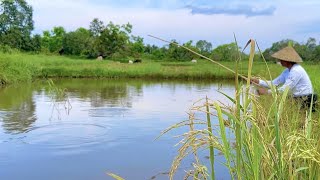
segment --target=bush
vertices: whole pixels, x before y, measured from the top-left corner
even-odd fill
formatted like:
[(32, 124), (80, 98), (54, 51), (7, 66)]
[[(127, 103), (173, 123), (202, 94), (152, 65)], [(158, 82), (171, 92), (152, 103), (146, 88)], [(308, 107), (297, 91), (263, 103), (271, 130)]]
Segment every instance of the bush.
[(11, 53), (19, 52), (19, 50), (12, 48), (8, 45), (0, 45), (0, 51), (4, 53), (13, 54)]

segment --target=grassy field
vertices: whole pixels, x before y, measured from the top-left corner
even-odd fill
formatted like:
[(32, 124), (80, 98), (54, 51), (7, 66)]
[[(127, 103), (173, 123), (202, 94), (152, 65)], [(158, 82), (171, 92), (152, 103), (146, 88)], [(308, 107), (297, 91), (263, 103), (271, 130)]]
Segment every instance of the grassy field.
[[(108, 60), (101, 61), (93, 60), (87, 60), (57, 56), (22, 54), (24, 53), (6, 54), (0, 53), (0, 80), (1, 84), (11, 84), (21, 82), (31, 81), (40, 78), (55, 78), (59, 77), (74, 78), (135, 78), (158, 79), (193, 79), (200, 80), (204, 79), (208, 80), (227, 79), (234, 79), (234, 74), (207, 60), (198, 60), (198, 63), (184, 62), (158, 61), (154, 61), (143, 59), (143, 63), (131, 64)], [(318, 70), (320, 65), (304, 63), (303, 65), (308, 72), (312, 80), (316, 90), (320, 90), (320, 82), (316, 81), (316, 78), (320, 76), (320, 72)], [(252, 74), (256, 76), (265, 77), (268, 79), (269, 75), (268, 74), (267, 68), (264, 62), (255, 62), (252, 69)], [(283, 69), (283, 68), (273, 63), (269, 63), (268, 65), (271, 70), (271, 76), (276, 77)], [(240, 74), (246, 74), (247, 70), (247, 63), (240, 63)], [(220, 62), (231, 69), (235, 68), (235, 62)]]

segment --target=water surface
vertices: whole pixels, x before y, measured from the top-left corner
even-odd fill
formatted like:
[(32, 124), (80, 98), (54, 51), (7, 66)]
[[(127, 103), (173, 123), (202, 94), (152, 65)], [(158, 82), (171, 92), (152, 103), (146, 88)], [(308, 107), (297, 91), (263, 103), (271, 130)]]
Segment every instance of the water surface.
[[(198, 100), (207, 96), (211, 99), (227, 102), (227, 99), (216, 91), (220, 90), (232, 96), (234, 92), (233, 86), (226, 83), (200, 82), (125, 80), (62, 79), (54, 81), (55, 87), (65, 92), (66, 96), (57, 96), (57, 90), (50, 90), (47, 82), (41, 82), (12, 86), (0, 89), (0, 179), (20, 180), (29, 179), (74, 179), (78, 180), (93, 179), (111, 179), (105, 172), (112, 172), (120, 175), (126, 179), (168, 179), (166, 174), (169, 170), (178, 148), (174, 146), (179, 140), (172, 136), (186, 132), (184, 128), (178, 129), (163, 136), (155, 141), (156, 137), (165, 129), (175, 123), (188, 119), (188, 109)], [(184, 170), (191, 167), (191, 162), (187, 159), (179, 170), (175, 179), (183, 179)], [(226, 169), (217, 163), (218, 172), (216, 176), (220, 179), (229, 179)], [(205, 157), (209, 152), (201, 152), (201, 160), (205, 163), (209, 162)]]

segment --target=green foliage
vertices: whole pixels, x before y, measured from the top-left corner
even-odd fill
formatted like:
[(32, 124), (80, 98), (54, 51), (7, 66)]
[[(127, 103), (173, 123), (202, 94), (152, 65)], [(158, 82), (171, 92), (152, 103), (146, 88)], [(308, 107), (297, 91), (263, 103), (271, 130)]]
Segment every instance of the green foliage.
[(88, 30), (84, 28), (80, 28), (75, 31), (65, 34), (63, 41), (63, 45), (64, 53), (72, 55), (78, 55), (78, 56), (82, 55), (86, 55), (86, 56), (90, 53), (88, 49), (88, 48), (92, 46), (93, 42), (93, 38), (91, 32)]
[(202, 55), (209, 56), (211, 51), (212, 51), (212, 44), (209, 42), (205, 40), (199, 40), (196, 44), (196, 48), (199, 50)]
[(130, 49), (131, 55), (136, 58), (139, 58), (141, 55), (145, 50), (145, 46), (143, 42), (143, 38), (138, 36), (132, 36), (132, 43), (131, 41), (129, 45)]
[(6, 53), (10, 54), (16, 52), (14, 51), (18, 51), (16, 50), (13, 48), (12, 48), (8, 45), (0, 45), (0, 50), (2, 53)]
[(298, 44), (294, 47), (304, 61), (320, 61), (319, 51), (320, 45), (317, 45), (316, 39), (314, 38), (309, 38), (306, 44)]
[(152, 45), (152, 46), (148, 44), (148, 45), (145, 46), (144, 54), (148, 56), (151, 59), (159, 60), (163, 60), (166, 56), (167, 58), (167, 53), (168, 49), (165, 47), (159, 48), (158, 46)]
[(31, 39), (30, 36), (33, 29), (33, 19), (32, 21), (33, 12), (32, 7), (28, 5), (26, 1), (22, 0), (4, 0), (0, 2), (0, 44), (10, 46), (10, 47), (28, 51), (30, 48), (30, 43)]
[(129, 41), (129, 34), (131, 33), (132, 25), (130, 24), (118, 25), (111, 22), (105, 26), (102, 21), (96, 18), (91, 22), (90, 27), (90, 32), (92, 33), (93, 37), (93, 42), (91, 47), (87, 53), (90, 57), (96, 57), (101, 55), (107, 57), (111, 58), (114, 53), (119, 52), (123, 52), (127, 54), (125, 55), (130, 55), (127, 52), (128, 45)]
[(98, 51), (102, 54), (106, 55), (107, 57), (111, 57), (113, 53), (118, 52), (122, 50), (125, 50), (127, 44), (129, 40), (129, 34), (131, 31), (132, 26), (130, 24), (122, 25), (123, 26), (113, 24), (111, 21), (101, 33), (100, 37), (98, 39), (99, 44), (98, 45)]
[(98, 37), (102, 34), (101, 33), (105, 27), (103, 22), (97, 18), (94, 18), (92, 22), (90, 24), (90, 31), (94, 37)]
[(237, 47), (235, 43), (229, 43), (231, 44), (227, 44), (221, 45), (214, 49), (211, 54), (211, 58), (215, 60), (222, 61), (229, 61), (234, 60), (238, 53), (238, 51)]
[(63, 40), (65, 36), (66, 32), (64, 28), (62, 27), (54, 27), (53, 30), (49, 31), (44, 31), (43, 33), (42, 44), (42, 48), (46, 49), (50, 52), (52, 53), (56, 53), (60, 51), (63, 47)]
[(42, 40), (41, 35), (37, 34), (35, 35), (31, 38), (30, 50), (32, 51), (39, 52), (41, 51), (41, 42)]
[[(177, 44), (178, 44), (176, 40), (172, 40), (173, 43), (170, 44), (168, 50), (168, 58), (175, 60), (182, 61), (189, 61), (197, 57), (198, 56), (189, 51), (176, 45)], [(198, 51), (198, 49), (192, 45), (192, 41), (189, 41), (185, 43), (184, 42), (183, 46), (188, 48), (196, 52)]]

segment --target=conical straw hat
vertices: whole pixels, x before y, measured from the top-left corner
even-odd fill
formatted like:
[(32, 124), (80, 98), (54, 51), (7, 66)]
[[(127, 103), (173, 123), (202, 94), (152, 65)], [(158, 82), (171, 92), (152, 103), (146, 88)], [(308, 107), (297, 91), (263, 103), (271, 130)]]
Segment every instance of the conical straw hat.
[(294, 62), (298, 63), (303, 62), (302, 59), (296, 51), (290, 46), (289, 46), (287, 47), (286, 47), (271, 55), (274, 58), (285, 61)]

